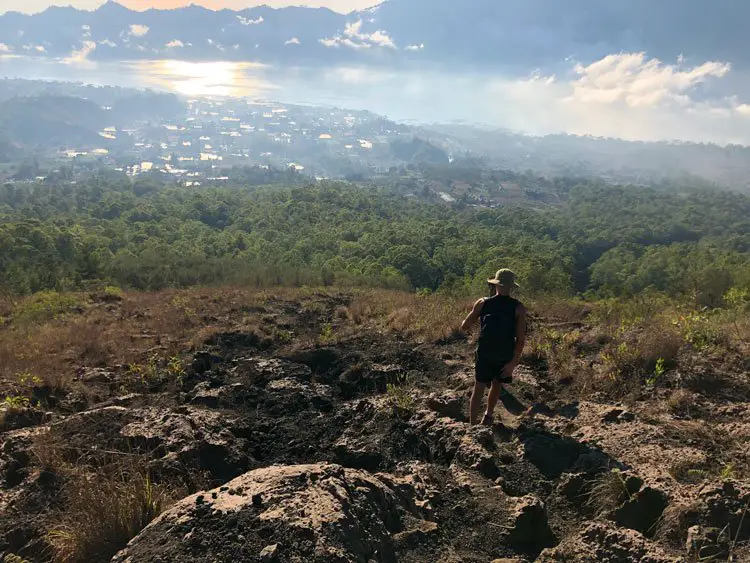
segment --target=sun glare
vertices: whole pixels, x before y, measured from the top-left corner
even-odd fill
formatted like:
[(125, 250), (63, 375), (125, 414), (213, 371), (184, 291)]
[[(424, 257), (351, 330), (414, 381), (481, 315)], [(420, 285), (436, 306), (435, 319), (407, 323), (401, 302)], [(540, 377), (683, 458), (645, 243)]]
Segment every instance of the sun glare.
[(215, 62), (192, 62), (177, 60), (162, 60), (160, 61), (146, 61), (133, 63), (137, 71), (146, 81), (154, 86), (174, 91), (189, 96), (258, 96), (275, 88), (272, 84), (258, 76), (258, 71), (263, 69), (264, 65), (253, 63), (241, 63), (221, 61)]

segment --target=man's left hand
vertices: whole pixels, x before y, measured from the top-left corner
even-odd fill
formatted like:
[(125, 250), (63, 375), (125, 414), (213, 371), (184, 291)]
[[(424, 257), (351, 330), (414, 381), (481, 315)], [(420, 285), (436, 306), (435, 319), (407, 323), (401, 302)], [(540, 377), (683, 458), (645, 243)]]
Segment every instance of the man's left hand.
[(518, 365), (514, 363), (510, 363), (505, 366), (503, 370), (503, 374), (504, 378), (512, 378), (514, 371), (517, 366)]

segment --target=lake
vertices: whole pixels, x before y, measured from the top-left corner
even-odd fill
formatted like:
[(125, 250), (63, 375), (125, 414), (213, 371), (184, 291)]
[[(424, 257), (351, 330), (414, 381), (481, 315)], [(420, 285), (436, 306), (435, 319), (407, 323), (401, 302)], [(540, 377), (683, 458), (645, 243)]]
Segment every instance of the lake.
[(491, 98), (486, 77), (448, 75), (438, 72), (411, 72), (359, 67), (311, 68), (278, 68), (251, 62), (195, 62), (171, 60), (117, 62), (69, 61), (22, 57), (0, 57), (0, 77), (68, 81), (138, 88), (151, 88), (189, 96), (226, 96), (278, 101), (287, 103), (333, 106), (372, 111), (399, 120), (414, 120), (424, 122), (462, 120), (502, 125), (487, 105)]

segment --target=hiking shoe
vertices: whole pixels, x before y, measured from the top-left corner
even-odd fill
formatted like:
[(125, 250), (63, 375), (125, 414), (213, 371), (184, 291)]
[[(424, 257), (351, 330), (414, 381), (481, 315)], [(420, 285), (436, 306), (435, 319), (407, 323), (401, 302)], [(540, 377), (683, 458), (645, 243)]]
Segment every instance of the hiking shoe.
[(493, 416), (489, 414), (485, 414), (482, 419), (481, 424), (481, 425), (486, 426), (491, 426), (494, 424), (494, 420)]

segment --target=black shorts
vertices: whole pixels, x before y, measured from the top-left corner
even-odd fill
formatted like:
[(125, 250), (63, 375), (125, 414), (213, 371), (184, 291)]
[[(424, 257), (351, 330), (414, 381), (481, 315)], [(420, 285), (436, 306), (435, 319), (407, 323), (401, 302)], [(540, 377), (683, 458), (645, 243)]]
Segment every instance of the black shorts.
[(504, 384), (508, 384), (512, 382), (512, 376), (508, 377), (503, 375), (503, 370), (510, 361), (500, 361), (492, 359), (481, 359), (477, 357), (475, 361), (475, 378), (477, 382), (483, 383), (489, 385), (494, 381), (498, 381)]

